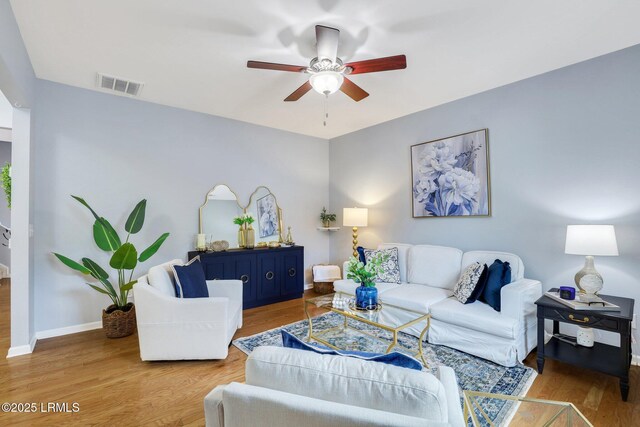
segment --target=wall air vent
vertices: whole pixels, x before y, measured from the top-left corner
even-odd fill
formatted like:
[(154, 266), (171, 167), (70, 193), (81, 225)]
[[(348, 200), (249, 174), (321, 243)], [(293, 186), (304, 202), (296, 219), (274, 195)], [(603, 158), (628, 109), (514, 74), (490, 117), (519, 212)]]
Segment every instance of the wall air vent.
[(130, 96), (138, 96), (143, 86), (143, 83), (133, 81), (98, 73), (97, 76), (97, 86), (102, 89), (113, 91)]

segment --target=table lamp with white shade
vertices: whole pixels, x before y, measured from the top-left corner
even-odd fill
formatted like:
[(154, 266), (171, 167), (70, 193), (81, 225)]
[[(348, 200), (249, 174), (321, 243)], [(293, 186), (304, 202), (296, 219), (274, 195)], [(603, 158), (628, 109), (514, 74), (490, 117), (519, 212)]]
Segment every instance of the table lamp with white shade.
[(368, 226), (368, 208), (343, 208), (343, 225), (352, 227), (353, 235), (352, 233), (353, 241), (353, 256), (357, 258), (357, 247), (358, 243), (357, 236), (358, 227)]
[(602, 288), (603, 282), (602, 276), (596, 270), (594, 264), (594, 256), (618, 256), (618, 250), (614, 227), (613, 225), (568, 225), (567, 229), (565, 249), (565, 254), (586, 255), (585, 266), (575, 276), (575, 282), (577, 286), (584, 294), (580, 299), (587, 300), (598, 300), (597, 293)]

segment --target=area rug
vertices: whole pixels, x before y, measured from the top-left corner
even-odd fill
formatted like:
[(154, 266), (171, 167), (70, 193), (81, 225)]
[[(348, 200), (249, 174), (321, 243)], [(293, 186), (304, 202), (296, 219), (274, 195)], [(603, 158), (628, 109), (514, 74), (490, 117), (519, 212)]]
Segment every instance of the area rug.
[[(429, 368), (424, 369), (429, 372), (439, 365), (449, 366), (455, 370), (462, 402), (462, 390), (470, 390), (518, 396), (524, 396), (537, 375), (534, 369), (521, 365), (510, 368), (504, 367), (483, 359), (443, 346), (429, 344), (424, 341), (424, 354)], [(308, 334), (308, 321), (304, 320), (250, 336), (234, 340), (233, 345), (248, 355), (258, 346), (282, 346), (281, 328), (306, 341)], [(355, 332), (344, 335), (325, 337), (330, 342), (340, 348), (376, 352), (384, 352), (386, 346), (376, 339)], [(482, 407), (496, 426), (507, 425), (517, 407), (514, 402), (487, 399)], [(314, 330), (325, 330), (342, 324), (344, 319), (340, 314), (330, 312), (314, 317)], [(398, 339), (399, 343), (410, 350), (397, 349), (410, 354), (418, 349), (418, 338), (401, 332)], [(387, 339), (391, 336), (385, 332), (360, 322), (349, 320), (349, 326)], [(488, 425), (482, 418), (483, 425)]]

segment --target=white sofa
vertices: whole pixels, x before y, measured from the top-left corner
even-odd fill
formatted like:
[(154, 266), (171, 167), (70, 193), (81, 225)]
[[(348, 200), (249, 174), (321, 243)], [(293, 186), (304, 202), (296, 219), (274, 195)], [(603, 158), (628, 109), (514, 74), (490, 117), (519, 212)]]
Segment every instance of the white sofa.
[(246, 363), (245, 384), (233, 383), (216, 387), (204, 399), (206, 427), (270, 427), (274, 426), (293, 427), (392, 426), (403, 427), (416, 426), (461, 427), (465, 426), (455, 374), (450, 367), (439, 367), (437, 377), (428, 373), (374, 362), (339, 356), (318, 354), (308, 351), (278, 347), (257, 347), (248, 358)]
[(243, 286), (241, 280), (218, 280), (206, 281), (210, 298), (179, 298), (175, 296), (173, 264), (183, 264), (181, 260), (177, 259), (151, 268), (147, 275), (140, 277), (133, 288), (141, 360), (165, 360), (223, 359), (227, 357), (229, 345), (237, 329), (242, 326), (242, 304)]
[[(457, 248), (439, 246), (384, 243), (379, 248), (398, 247), (401, 284), (391, 283), (377, 283), (380, 301), (432, 315), (427, 337), (429, 343), (444, 345), (487, 359), (504, 366), (513, 366), (522, 361), (537, 344), (535, 302), (542, 294), (542, 287), (539, 281), (524, 278), (524, 264), (518, 256), (510, 253), (490, 251), (477, 251), (463, 252)], [(487, 304), (478, 301), (464, 305), (451, 295), (461, 273), (467, 266), (476, 261), (490, 266), (495, 259), (509, 262), (511, 267), (511, 283), (501, 289), (501, 311), (497, 312)], [(357, 284), (351, 280), (334, 281), (334, 290), (354, 295)], [(417, 336), (425, 325), (418, 325), (407, 332)]]

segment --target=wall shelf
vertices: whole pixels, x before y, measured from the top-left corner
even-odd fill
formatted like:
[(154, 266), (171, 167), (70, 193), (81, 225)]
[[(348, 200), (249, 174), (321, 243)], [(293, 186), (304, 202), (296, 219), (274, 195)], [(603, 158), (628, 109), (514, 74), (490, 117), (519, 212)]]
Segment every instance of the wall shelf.
[(340, 230), (340, 227), (326, 227), (318, 226), (317, 229), (321, 231), (336, 231)]

